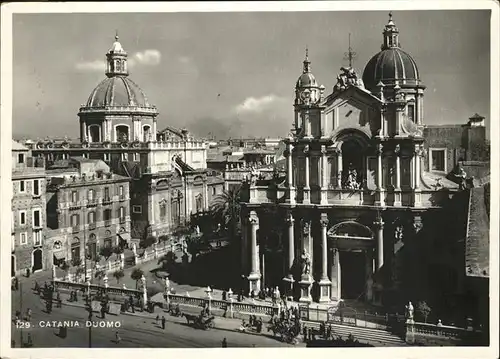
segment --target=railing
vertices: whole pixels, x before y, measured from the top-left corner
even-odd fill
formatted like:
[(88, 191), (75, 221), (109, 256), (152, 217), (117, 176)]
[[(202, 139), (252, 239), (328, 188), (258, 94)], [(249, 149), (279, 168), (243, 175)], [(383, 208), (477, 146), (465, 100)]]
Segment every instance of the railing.
[(89, 223), (88, 228), (89, 226), (89, 230), (97, 229), (96, 228), (96, 223)]
[(80, 226), (78, 225), (76, 226), (72, 226), (71, 229), (72, 233), (76, 233), (80, 231)]
[(103, 204), (111, 203), (112, 202), (112, 198), (110, 197), (104, 197), (102, 201)]
[(462, 328), (442, 325), (440, 326), (434, 324), (422, 323), (415, 323), (414, 328), (415, 334), (419, 335), (430, 336), (435, 336), (453, 338), (462, 338), (468, 333), (467, 330)]

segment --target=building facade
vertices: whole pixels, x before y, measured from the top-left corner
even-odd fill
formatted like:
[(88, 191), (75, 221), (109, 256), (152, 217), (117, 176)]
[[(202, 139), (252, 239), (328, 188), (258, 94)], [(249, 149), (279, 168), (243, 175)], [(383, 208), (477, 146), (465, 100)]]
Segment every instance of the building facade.
[(11, 272), (12, 277), (29, 270), (31, 273), (48, 268), (48, 253), (45, 238), (46, 201), (45, 196), (46, 189), (45, 172), (45, 165), (42, 159), (33, 158), (30, 149), (13, 140), (12, 145), (12, 205)]
[(52, 252), (52, 265), (58, 265), (63, 261), (70, 263), (76, 263), (86, 258), (95, 260), (102, 247), (126, 246), (130, 241), (131, 224), (129, 186), (131, 179), (111, 173), (109, 167), (101, 160), (76, 159), (72, 158), (64, 168), (47, 169), (47, 222), (49, 242)]
[[(450, 172), (459, 162), (459, 157), (444, 160), (451, 153), (473, 146), (467, 141), (463, 142), (462, 132), (470, 133), (474, 143), (484, 143), (485, 138), (475, 134), (485, 129), (476, 123), (460, 126), (459, 143), (438, 144), (432, 128), (425, 128), (423, 106), (425, 89), (416, 64), (412, 57), (400, 48), (399, 31), (391, 16), (384, 30), (381, 50), (365, 66), (361, 79), (351, 67), (343, 67), (331, 92), (327, 94), (311, 72), (311, 63), (307, 55), (303, 63), (303, 73), (296, 82), (294, 107), (295, 127), (285, 142), (286, 176), (264, 181), (256, 175), (251, 176), (245, 185), (245, 202), (242, 209), (242, 272), (248, 280), (249, 290), (257, 292), (264, 286), (273, 286), (279, 283), (262, 283), (263, 276), (270, 277), (269, 268), (273, 261), (262, 262), (267, 254), (265, 248), (277, 237), (282, 238), (282, 254), (276, 270), (280, 272), (281, 285), (287, 293), (303, 302), (337, 302), (342, 299), (363, 300), (376, 304), (390, 304), (391, 300), (401, 299), (399, 305), (416, 296), (425, 297), (424, 287), (433, 273), (426, 266), (432, 247), (444, 233), (436, 231), (447, 214), (445, 209), (458, 190), (456, 178)], [(279, 231), (272, 233), (267, 214), (273, 211), (278, 214), (273, 224)]]
[(158, 109), (150, 103), (141, 88), (129, 78), (127, 63), (127, 54), (116, 36), (115, 41), (106, 55), (106, 77), (91, 93), (86, 103), (81, 106), (78, 113), (79, 119), (80, 142), (68, 141), (41, 140), (30, 143), (34, 155), (44, 157), (48, 167), (57, 161), (77, 157), (104, 161), (115, 174), (131, 178), (131, 195), (130, 203), (132, 223), (132, 236), (135, 241), (152, 235), (157, 236), (168, 233), (175, 226), (201, 207), (207, 209), (210, 193), (223, 185), (223, 179), (208, 176), (206, 169), (207, 145), (204, 140), (195, 138), (185, 129), (166, 128), (162, 130), (157, 129)]

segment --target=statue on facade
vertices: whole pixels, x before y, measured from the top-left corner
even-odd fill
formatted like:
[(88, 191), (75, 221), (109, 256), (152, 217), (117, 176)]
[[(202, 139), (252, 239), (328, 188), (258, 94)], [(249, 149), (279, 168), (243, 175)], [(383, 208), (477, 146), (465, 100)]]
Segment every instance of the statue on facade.
[(302, 274), (309, 275), (310, 273), (311, 261), (310, 257), (308, 253), (304, 248), (301, 257), (301, 262)]
[(395, 228), (395, 237), (396, 241), (402, 240), (403, 236), (403, 226), (400, 225)]
[(348, 173), (345, 185), (347, 188), (352, 190), (359, 189), (360, 185), (358, 182), (357, 177), (357, 172), (355, 168), (354, 169), (351, 163), (349, 166)]
[(341, 67), (341, 73), (337, 77), (337, 82), (334, 87), (334, 91), (342, 91), (352, 86), (364, 87), (362, 80), (358, 78), (358, 76), (352, 67)]
[(406, 312), (406, 318), (408, 321), (412, 321), (413, 320), (414, 312), (414, 308), (410, 300), (408, 304), (408, 305), (405, 306)]

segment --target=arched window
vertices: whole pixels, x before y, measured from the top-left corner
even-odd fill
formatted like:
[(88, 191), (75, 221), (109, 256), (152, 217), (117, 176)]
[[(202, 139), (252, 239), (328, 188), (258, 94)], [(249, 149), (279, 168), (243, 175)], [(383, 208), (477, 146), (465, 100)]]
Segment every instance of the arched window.
[(100, 126), (98, 125), (90, 125), (89, 128), (89, 142), (93, 143), (96, 142), (100, 142)]
[(119, 207), (118, 212), (118, 219), (119, 217), (120, 221), (123, 221), (125, 218), (125, 209), (122, 205), (122, 207)]
[(116, 135), (115, 137), (117, 142), (128, 141), (129, 139), (129, 127), (125, 125), (117, 125), (115, 129)]
[(111, 214), (111, 210), (109, 209), (105, 209), (103, 212), (103, 217), (104, 221), (110, 221), (112, 216)]
[(200, 194), (196, 196), (195, 201), (195, 206), (196, 212), (201, 212), (203, 209), (203, 198), (201, 194)]
[(149, 125), (144, 125), (143, 128), (143, 141), (146, 142), (150, 140), (151, 128)]

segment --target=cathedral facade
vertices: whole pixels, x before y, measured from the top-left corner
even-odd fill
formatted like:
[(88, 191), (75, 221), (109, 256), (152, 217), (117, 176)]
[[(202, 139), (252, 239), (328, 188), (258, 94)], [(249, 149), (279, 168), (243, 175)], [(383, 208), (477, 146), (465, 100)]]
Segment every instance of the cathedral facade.
[[(265, 286), (278, 284), (261, 281), (264, 275), (270, 276), (263, 264), (265, 249), (275, 236), (283, 239), (280, 260), (282, 286), (288, 294), (303, 302), (337, 302), (342, 299), (362, 300), (376, 304), (388, 303), (395, 293), (411, 296), (406, 288), (417, 287), (418, 280), (433, 274), (425, 271), (419, 261), (433, 255), (423, 249), (423, 244), (438, 239), (439, 221), (446, 217), (445, 209), (458, 191), (458, 186), (443, 168), (429, 164), (430, 149), (425, 145), (423, 108), (425, 87), (415, 61), (399, 45), (399, 31), (391, 16), (384, 29), (381, 50), (368, 61), (360, 79), (352, 67), (343, 67), (331, 92), (327, 93), (311, 72), (311, 63), (306, 52), (302, 74), (296, 82), (294, 108), (294, 128), (286, 141), (286, 176), (267, 181), (254, 176), (244, 185), (245, 199), (241, 213), (242, 229), (242, 273), (248, 280), (249, 290), (257, 293)], [(270, 233), (266, 217), (270, 207), (282, 220), (276, 222), (279, 232)]]
[(212, 198), (223, 191), (223, 179), (209, 175), (206, 169), (207, 146), (205, 141), (194, 137), (188, 130), (168, 127), (162, 130), (157, 129), (159, 111), (150, 103), (142, 89), (130, 79), (127, 64), (127, 54), (117, 36), (106, 56), (105, 79), (96, 86), (78, 112), (80, 141), (56, 140), (46, 139), (29, 143), (34, 155), (44, 157), (48, 168), (57, 163), (73, 157), (102, 160), (111, 168), (112, 172), (132, 179), (130, 186), (131, 232), (129, 236), (133, 239), (142, 239), (148, 236), (159, 236), (171, 233), (177, 226), (189, 221), (190, 215), (207, 209)]

